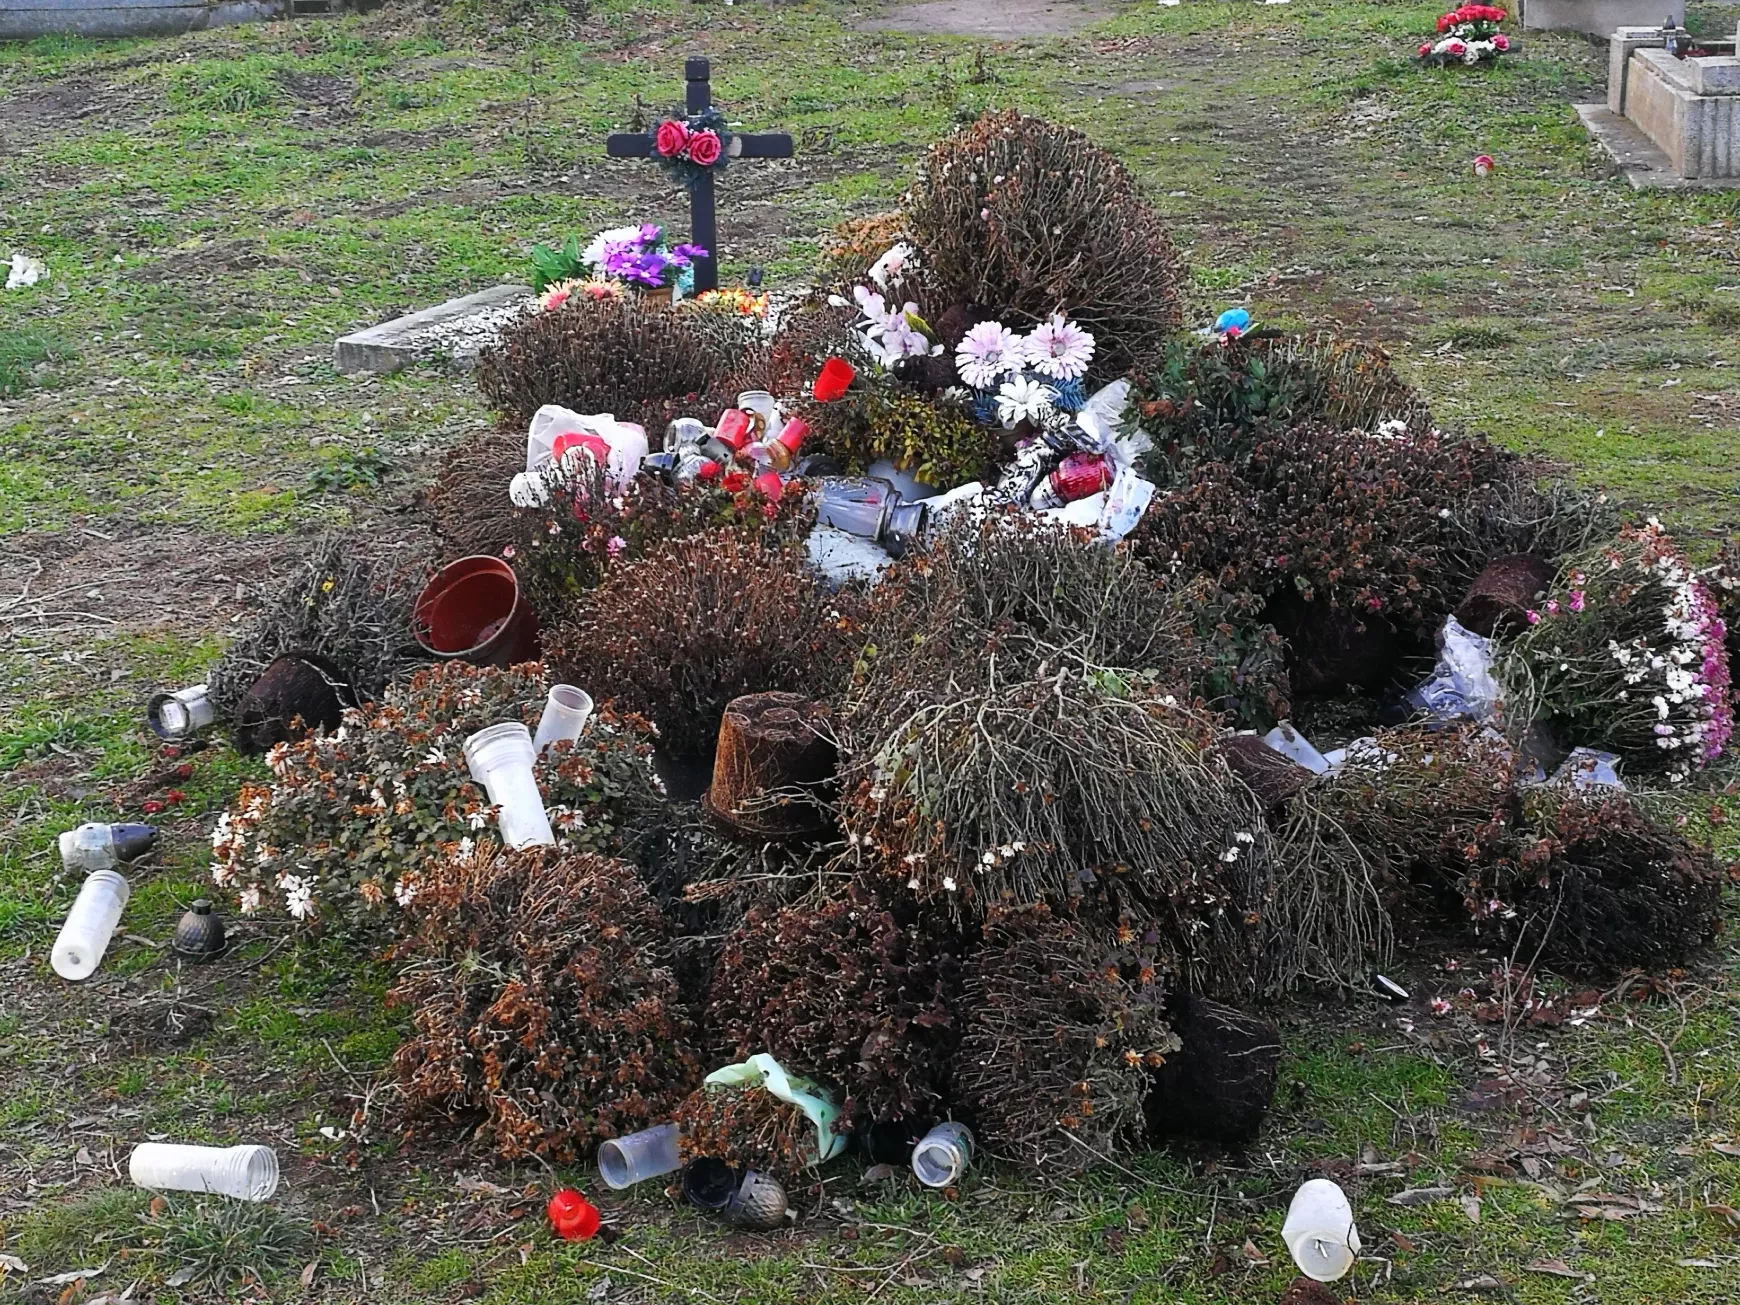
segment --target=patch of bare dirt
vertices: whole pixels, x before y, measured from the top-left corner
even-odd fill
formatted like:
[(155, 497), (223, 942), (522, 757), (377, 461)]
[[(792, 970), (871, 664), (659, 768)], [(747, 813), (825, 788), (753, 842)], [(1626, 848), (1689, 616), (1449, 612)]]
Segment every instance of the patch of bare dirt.
[(203, 626), (226, 624), (235, 613), (244, 617), (301, 560), (306, 542), (293, 535), (262, 535), (240, 538), (181, 527), (146, 526), (110, 520), (99, 533), (94, 527), (15, 537), (0, 560), (0, 637), (63, 633), (83, 642), (97, 632), (111, 636), (171, 626), (190, 633)]
[(260, 241), (247, 239), (230, 239), (187, 249), (170, 250), (159, 258), (125, 273), (128, 280), (146, 284), (211, 274), (248, 271), (286, 261), (283, 257), (266, 253)]
[(1008, 39), (1068, 34), (1109, 18), (1116, 12), (1114, 6), (1101, 0), (919, 0), (860, 24), (862, 31), (894, 31), (927, 35), (965, 35)]

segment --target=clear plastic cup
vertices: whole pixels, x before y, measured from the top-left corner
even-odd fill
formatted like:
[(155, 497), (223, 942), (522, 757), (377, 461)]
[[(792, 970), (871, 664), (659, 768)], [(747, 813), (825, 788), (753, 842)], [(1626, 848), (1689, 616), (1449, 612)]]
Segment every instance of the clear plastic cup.
[(147, 707), (148, 722), (155, 733), (167, 740), (176, 740), (188, 737), (209, 726), (215, 718), (215, 710), (209, 698), (207, 685), (202, 683), (171, 693), (160, 693), (151, 699)]
[(1303, 1184), (1293, 1199), (1281, 1234), (1298, 1268), (1308, 1277), (1321, 1282), (1333, 1282), (1345, 1276), (1354, 1266), (1362, 1246), (1347, 1197), (1337, 1183), (1324, 1179), (1312, 1179)]
[(679, 1126), (673, 1122), (603, 1142), (598, 1151), (598, 1164), (601, 1178), (609, 1188), (621, 1190), (645, 1180), (674, 1172), (682, 1166), (679, 1156)]
[(572, 685), (559, 684), (552, 686), (532, 744), (535, 753), (540, 756), (552, 742), (578, 740), (594, 708), (593, 701), (587, 693)]
[(130, 886), (123, 875), (111, 869), (94, 871), (87, 877), (60, 931), (51, 954), (51, 966), (65, 980), (80, 981), (94, 973), (107, 949), (130, 895)]
[(974, 1147), (973, 1133), (964, 1125), (954, 1122), (944, 1122), (935, 1126), (921, 1139), (912, 1152), (911, 1167), (922, 1184), (934, 1188), (944, 1188), (957, 1183), (970, 1165)]
[(463, 749), (471, 775), (486, 790), (492, 804), (498, 807), (498, 829), (504, 844), (512, 848), (554, 844), (554, 837), (532, 769), (536, 754), (529, 731), (519, 722), (504, 722), (489, 727), (465, 739)]
[(136, 1146), (130, 1155), (129, 1174), (135, 1185), (149, 1189), (214, 1193), (246, 1201), (265, 1201), (275, 1193), (279, 1182), (279, 1166), (273, 1149), (259, 1145), (240, 1145), (226, 1148), (183, 1144), (146, 1143)]

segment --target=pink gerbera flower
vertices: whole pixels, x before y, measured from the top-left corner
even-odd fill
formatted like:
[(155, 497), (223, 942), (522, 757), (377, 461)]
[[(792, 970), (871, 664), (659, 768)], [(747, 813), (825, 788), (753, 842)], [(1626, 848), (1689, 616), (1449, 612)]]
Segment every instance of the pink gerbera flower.
[(1094, 353), (1095, 345), (1093, 336), (1073, 322), (1066, 320), (1058, 314), (1033, 330), (1024, 343), (1025, 356), (1035, 370), (1048, 377), (1059, 380), (1074, 380), (1084, 376)]
[(973, 389), (990, 389), (1001, 374), (1020, 365), (1022, 358), (1020, 342), (1012, 331), (997, 321), (984, 321), (972, 327), (957, 346), (955, 362), (962, 381)]

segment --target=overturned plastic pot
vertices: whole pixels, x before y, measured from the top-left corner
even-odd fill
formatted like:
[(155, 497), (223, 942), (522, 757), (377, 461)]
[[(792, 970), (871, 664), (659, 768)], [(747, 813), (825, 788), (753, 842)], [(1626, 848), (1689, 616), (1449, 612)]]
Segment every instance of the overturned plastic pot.
[(507, 666), (537, 657), (538, 629), (536, 617), (522, 592), (513, 569), (501, 558), (480, 555), (460, 559), (448, 565), (431, 579), (417, 599), (413, 609), (412, 628), (419, 645), (435, 658), (491, 666)]
[(273, 661), (243, 696), (237, 710), (235, 738), (238, 751), (259, 755), (279, 743), (301, 740), (317, 729), (333, 731), (342, 723), (344, 709), (357, 705), (354, 692), (343, 672), (331, 661), (310, 651), (285, 654)]
[(683, 1168), (681, 1184), (683, 1194), (690, 1203), (698, 1208), (717, 1213), (724, 1211), (737, 1191), (737, 1181), (733, 1170), (724, 1161), (714, 1157), (697, 1157)]

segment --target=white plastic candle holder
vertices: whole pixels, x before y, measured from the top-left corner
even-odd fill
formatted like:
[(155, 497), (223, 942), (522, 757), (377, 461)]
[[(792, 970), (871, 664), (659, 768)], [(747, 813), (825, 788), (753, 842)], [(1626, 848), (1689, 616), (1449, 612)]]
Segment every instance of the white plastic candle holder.
[(1343, 1277), (1353, 1268), (1362, 1247), (1347, 1197), (1338, 1185), (1327, 1179), (1312, 1179), (1303, 1184), (1293, 1198), (1281, 1234), (1297, 1266), (1308, 1277), (1321, 1282), (1333, 1282)]
[(135, 1185), (149, 1189), (213, 1193), (244, 1201), (263, 1202), (275, 1194), (279, 1181), (279, 1166), (273, 1149), (259, 1145), (239, 1145), (226, 1148), (183, 1144), (145, 1143), (135, 1147), (129, 1159), (129, 1174)]
[(87, 877), (60, 931), (51, 954), (51, 966), (65, 980), (80, 981), (94, 973), (103, 958), (130, 895), (130, 887), (124, 876), (115, 870), (97, 870)]
[(554, 844), (555, 840), (532, 769), (536, 754), (529, 730), (519, 722), (504, 722), (475, 733), (465, 740), (463, 749), (472, 778), (484, 787), (492, 804), (499, 808), (498, 825), (503, 844), (512, 848)]
[(535, 753), (541, 757), (550, 744), (562, 741), (572, 741), (579, 738), (594, 708), (593, 700), (586, 692), (572, 685), (558, 684), (551, 687), (532, 745)]

